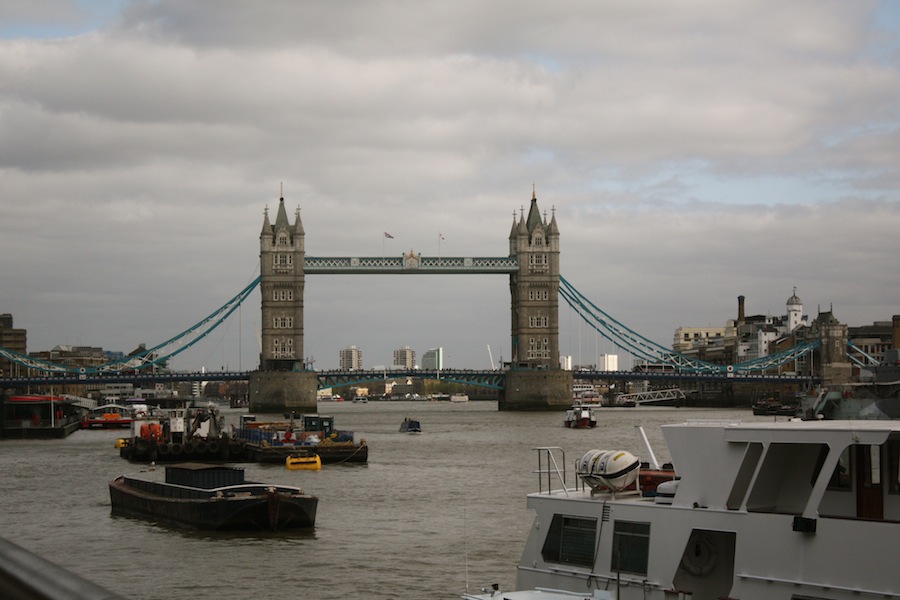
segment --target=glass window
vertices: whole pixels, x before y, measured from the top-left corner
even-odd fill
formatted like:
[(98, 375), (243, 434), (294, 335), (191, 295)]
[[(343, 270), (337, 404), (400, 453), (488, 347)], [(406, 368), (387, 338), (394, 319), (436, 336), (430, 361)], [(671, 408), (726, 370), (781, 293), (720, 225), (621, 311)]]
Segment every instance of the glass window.
[(839, 458), (838, 463), (832, 475), (828, 485), (828, 490), (838, 490), (849, 491), (851, 487), (850, 456), (850, 447), (844, 449)]
[(896, 494), (900, 494), (900, 441), (896, 440), (890, 440), (887, 445), (887, 466), (888, 470), (885, 476), (887, 481), (889, 493)]
[(587, 567), (593, 567), (595, 557), (596, 519), (567, 516), (556, 514), (553, 519), (542, 549), (542, 558), (548, 562), (577, 565)]
[(615, 521), (611, 567), (612, 571), (624, 572), (644, 575), (648, 574), (648, 562), (650, 542), (650, 523)]

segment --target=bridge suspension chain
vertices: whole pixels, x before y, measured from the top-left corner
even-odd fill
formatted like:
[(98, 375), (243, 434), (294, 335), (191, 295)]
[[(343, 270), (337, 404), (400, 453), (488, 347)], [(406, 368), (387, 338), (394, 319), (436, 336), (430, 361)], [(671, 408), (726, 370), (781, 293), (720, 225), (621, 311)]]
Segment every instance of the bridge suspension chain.
[(795, 360), (819, 347), (820, 341), (814, 340), (796, 345), (783, 351), (734, 365), (721, 365), (700, 360), (683, 355), (650, 340), (634, 331), (613, 318), (590, 301), (561, 276), (559, 294), (579, 316), (602, 336), (634, 356), (652, 363), (671, 365), (679, 371), (697, 373), (724, 373), (728, 372), (743, 373), (766, 370)]
[(229, 317), (260, 283), (261, 277), (257, 278), (222, 306), (196, 324), (172, 338), (158, 345), (134, 355), (104, 364), (91, 367), (75, 367), (37, 359), (0, 347), (0, 356), (27, 368), (44, 372), (61, 374), (82, 373), (86, 374), (115, 373), (125, 371), (137, 371), (149, 366), (163, 364), (170, 358), (186, 350), (204, 338)]

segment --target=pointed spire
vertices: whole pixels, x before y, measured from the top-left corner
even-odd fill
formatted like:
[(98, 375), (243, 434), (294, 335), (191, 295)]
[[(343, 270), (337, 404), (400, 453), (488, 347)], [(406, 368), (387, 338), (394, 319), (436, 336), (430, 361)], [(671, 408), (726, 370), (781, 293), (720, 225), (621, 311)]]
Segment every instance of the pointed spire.
[(551, 210), (551, 219), (548, 231), (548, 235), (553, 236), (559, 236), (559, 231), (557, 223), (555, 216), (555, 206), (553, 206)]
[(527, 230), (529, 233), (533, 232), (536, 227), (543, 225), (541, 218), (539, 209), (537, 205), (537, 201), (536, 194), (533, 189), (533, 195), (527, 219)]
[(261, 237), (264, 236), (273, 236), (273, 231), (272, 226), (269, 219), (268, 208), (267, 204), (264, 210), (264, 220), (261, 233)]
[(283, 197), (280, 198), (275, 222), (274, 225), (276, 230), (282, 228), (289, 228), (289, 223), (286, 211)]
[(305, 233), (302, 223), (300, 213), (300, 207), (298, 206), (295, 212), (295, 222), (294, 231), (295, 235), (304, 235)]

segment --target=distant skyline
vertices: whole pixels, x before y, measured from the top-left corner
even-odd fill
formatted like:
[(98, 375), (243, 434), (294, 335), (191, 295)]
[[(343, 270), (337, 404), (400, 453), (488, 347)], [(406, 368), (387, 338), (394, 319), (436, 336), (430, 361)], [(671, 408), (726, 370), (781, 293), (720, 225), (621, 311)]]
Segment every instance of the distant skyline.
[[(161, 343), (210, 314), (257, 277), (263, 211), (276, 207), (282, 190), (289, 213), (300, 207), (309, 256), (399, 256), (411, 250), (426, 256), (506, 256), (513, 214), (527, 206), (534, 188), (542, 212), (555, 212), (560, 231), (562, 276), (620, 323), (667, 347), (678, 327), (720, 326), (737, 315), (737, 296), (745, 295), (747, 314), (782, 314), (795, 286), (809, 318), (832, 306), (837, 319), (854, 327), (900, 315), (900, 25), (900, 3), (886, 1), (744, 0), (722, 3), (693, 0), (432, 3), (371, 1), (278, 3), (147, 0), (12, 2), (0, 3), (0, 311), (13, 314), (15, 327), (27, 329), (30, 352), (73, 343), (124, 352)], [(393, 349), (443, 347), (447, 368), (484, 368), (510, 355), (510, 300), (507, 276), (343, 276), (308, 276), (305, 295), (305, 355), (318, 368), (336, 368), (340, 349), (355, 343), (375, 365), (389, 362)], [(219, 330), (172, 361), (177, 369), (256, 368), (261, 302), (257, 291)], [(559, 350), (576, 364), (594, 364), (597, 354), (618, 354), (621, 369), (631, 362), (612, 344), (597, 336), (562, 304)]]

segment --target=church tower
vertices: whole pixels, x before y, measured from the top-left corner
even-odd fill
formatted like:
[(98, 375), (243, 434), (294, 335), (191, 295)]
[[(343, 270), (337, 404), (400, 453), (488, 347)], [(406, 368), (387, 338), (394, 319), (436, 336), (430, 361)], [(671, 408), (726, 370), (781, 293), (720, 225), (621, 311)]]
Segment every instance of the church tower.
[(560, 254), (559, 233), (555, 216), (555, 208), (549, 223), (545, 214), (541, 216), (537, 202), (534, 190), (527, 218), (522, 208), (519, 221), (513, 216), (513, 226), (509, 237), (510, 255), (518, 259), (518, 272), (510, 277), (512, 312), (512, 368), (540, 369), (551, 370), (559, 369), (559, 346), (558, 295), (560, 266), (559, 262)]
[(787, 315), (787, 324), (788, 332), (793, 332), (802, 322), (802, 313), (803, 309), (802, 302), (796, 293), (796, 287), (794, 287), (792, 296), (786, 301)]
[(260, 371), (304, 371), (303, 356), (303, 312), (305, 237), (298, 207), (293, 226), (289, 223), (283, 196), (279, 202), (274, 224), (269, 221), (268, 207), (265, 211), (260, 240), (261, 305), (262, 311)]

